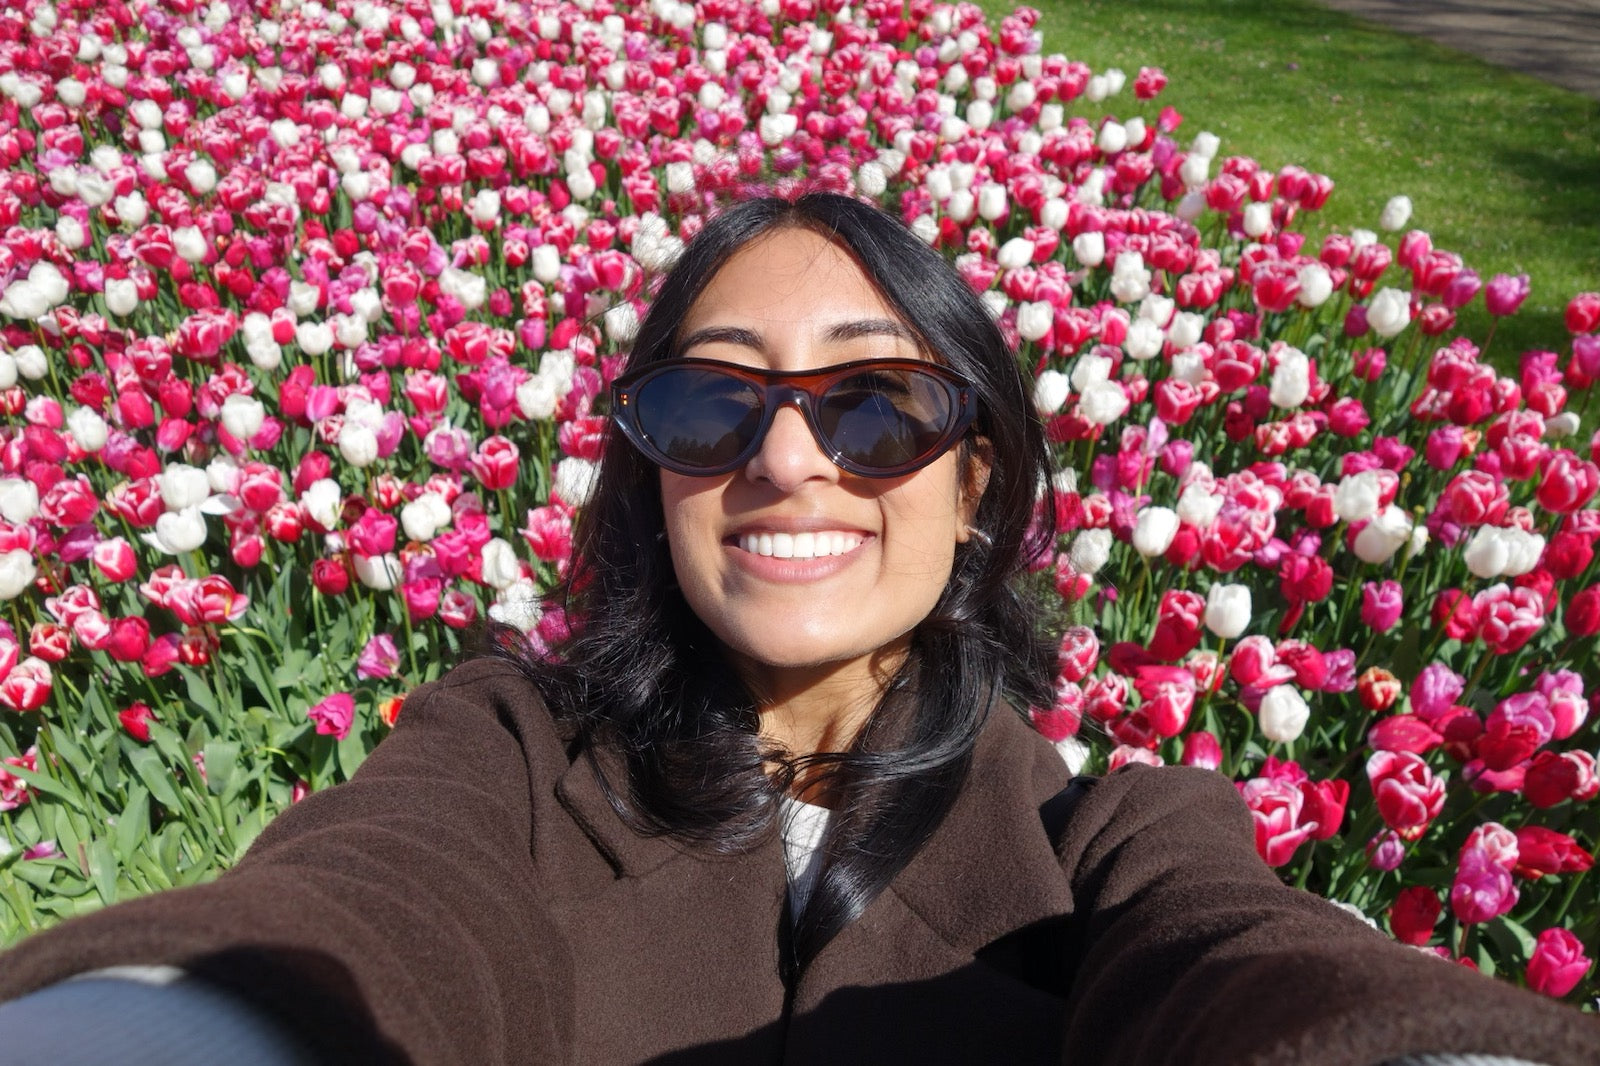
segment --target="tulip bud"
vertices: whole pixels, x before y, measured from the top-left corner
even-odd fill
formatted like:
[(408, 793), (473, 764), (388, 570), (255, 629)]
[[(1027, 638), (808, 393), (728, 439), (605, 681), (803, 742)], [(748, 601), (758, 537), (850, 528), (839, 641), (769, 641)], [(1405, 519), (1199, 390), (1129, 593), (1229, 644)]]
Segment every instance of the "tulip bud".
[(1279, 743), (1290, 743), (1301, 736), (1309, 719), (1309, 707), (1296, 689), (1289, 685), (1278, 685), (1267, 691), (1262, 697), (1258, 711), (1258, 720), (1263, 735), (1268, 740)]
[(1169, 508), (1154, 506), (1139, 511), (1132, 537), (1133, 547), (1144, 557), (1153, 558), (1164, 554), (1172, 544), (1179, 526), (1178, 514)]
[(1380, 214), (1378, 225), (1380, 229), (1395, 233), (1405, 227), (1411, 216), (1413, 208), (1411, 199), (1404, 194), (1394, 196), (1388, 201)]
[(1380, 338), (1391, 338), (1400, 333), (1411, 321), (1410, 298), (1405, 292), (1392, 288), (1385, 288), (1378, 291), (1372, 298), (1367, 308), (1367, 324)]
[(1035, 409), (1041, 416), (1047, 418), (1060, 410), (1071, 391), (1070, 382), (1065, 374), (1054, 370), (1044, 370), (1036, 380), (1033, 391), (1033, 401)]
[(1206, 627), (1215, 635), (1224, 639), (1232, 639), (1241, 635), (1249, 625), (1252, 612), (1251, 592), (1248, 586), (1237, 584), (1215, 584), (1208, 591), (1204, 619)]

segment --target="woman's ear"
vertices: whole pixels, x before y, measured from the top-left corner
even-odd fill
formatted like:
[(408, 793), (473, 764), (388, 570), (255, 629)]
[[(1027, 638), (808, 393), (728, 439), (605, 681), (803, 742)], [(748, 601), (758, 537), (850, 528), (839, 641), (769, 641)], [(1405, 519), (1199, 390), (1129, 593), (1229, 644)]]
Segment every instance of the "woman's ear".
[(992, 472), (992, 445), (986, 438), (974, 437), (961, 450), (960, 495), (956, 512), (956, 543), (965, 543), (973, 536), (974, 530), (972, 525)]

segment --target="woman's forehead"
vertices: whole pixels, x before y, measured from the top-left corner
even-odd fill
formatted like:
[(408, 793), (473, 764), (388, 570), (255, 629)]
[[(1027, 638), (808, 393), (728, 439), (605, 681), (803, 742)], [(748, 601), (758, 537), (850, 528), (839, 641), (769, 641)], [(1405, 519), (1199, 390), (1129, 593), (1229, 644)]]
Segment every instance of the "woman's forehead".
[[(764, 234), (735, 252), (715, 274), (691, 306), (678, 332), (681, 339), (708, 327), (744, 327), (767, 333), (775, 330), (838, 334), (852, 323), (904, 323), (849, 251), (812, 230), (791, 227)], [(876, 324), (855, 327), (857, 334), (886, 332)], [(907, 328), (906, 337), (915, 337)]]

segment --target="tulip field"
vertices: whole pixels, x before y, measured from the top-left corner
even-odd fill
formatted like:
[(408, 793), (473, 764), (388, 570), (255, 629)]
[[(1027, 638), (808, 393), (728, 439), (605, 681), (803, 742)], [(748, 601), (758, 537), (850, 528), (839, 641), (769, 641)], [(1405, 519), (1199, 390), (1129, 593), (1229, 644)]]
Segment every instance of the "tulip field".
[(287, 804), (346, 778), (403, 712), (403, 694), (473, 652), (484, 618), (514, 624), (545, 649), (578, 623), (540, 601), (564, 570), (606, 431), (604, 399), (659, 274), (720, 204), (754, 192), (830, 189), (874, 199), (943, 251), (989, 307), (1036, 383), (1032, 401), (1061, 464), (1041, 498), (1063, 532), (1031, 578), (1059, 605), (1060, 673), (1055, 704), (1028, 712), (1070, 763), (1095, 773), (1131, 761), (1204, 765), (1234, 778), (1255, 819), (1259, 852), (1287, 880), (1357, 910), (1406, 944), (1593, 1009), (1597, 980), (1600, 698), (1600, 432), (1600, 292), (1567, 293), (1566, 330), (1521, 353), (1457, 329), (1457, 312), (1479, 300), (1493, 325), (1515, 314), (1537, 278), (1482, 274), (1433, 239), (1400, 194), (1364, 229), (1307, 242), (1299, 227), (1339, 190), (1335, 160), (1265, 167), (1162, 103), (1163, 71), (1099, 69), (1041, 49), (1037, 15), (919, 1), (281, 0), (12, 0), (0, 13), (0, 943), (114, 900), (214, 876)]

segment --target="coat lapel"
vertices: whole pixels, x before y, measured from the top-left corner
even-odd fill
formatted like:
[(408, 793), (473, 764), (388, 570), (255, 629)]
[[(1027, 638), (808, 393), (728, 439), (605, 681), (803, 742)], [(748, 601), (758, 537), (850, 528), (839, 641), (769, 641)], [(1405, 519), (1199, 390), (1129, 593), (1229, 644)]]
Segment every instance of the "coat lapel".
[(1057, 920), (1073, 911), (1068, 882), (1040, 819), (1039, 806), (1068, 782), (1069, 774), (1052, 748), (1005, 707), (996, 707), (983, 732), (968, 781), (943, 823), (926, 845), (854, 923), (842, 930), (806, 971), (796, 991), (786, 1061), (843, 1063), (895, 1061), (1038, 1063), (1058, 1060), (1062, 990), (1037, 987), (1012, 967), (991, 965), (997, 946), (1011, 958), (1044, 958), (1047, 964), (1065, 964)]

